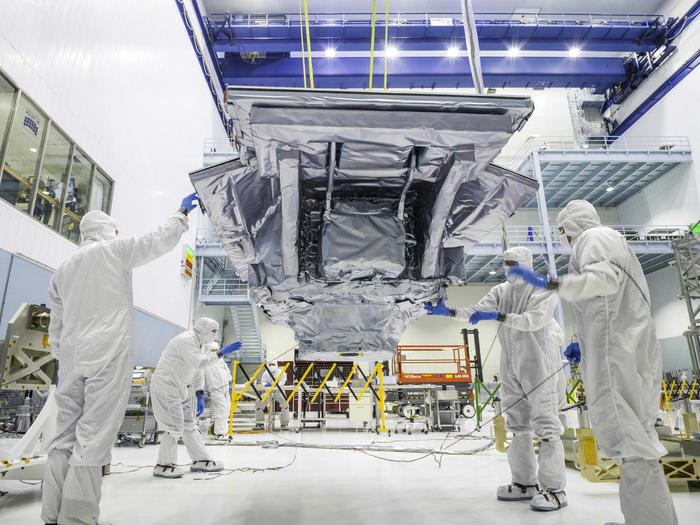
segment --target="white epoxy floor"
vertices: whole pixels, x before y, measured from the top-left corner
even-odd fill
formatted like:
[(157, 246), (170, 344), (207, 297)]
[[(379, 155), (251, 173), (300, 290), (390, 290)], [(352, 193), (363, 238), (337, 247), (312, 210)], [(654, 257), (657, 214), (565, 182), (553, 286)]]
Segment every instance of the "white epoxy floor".
[[(410, 463), (381, 461), (357, 451), (223, 446), (210, 446), (213, 456), (232, 468), (292, 465), (278, 471), (239, 472), (206, 481), (199, 479), (205, 476), (188, 473), (182, 480), (153, 478), (150, 467), (130, 472), (136, 466), (154, 464), (158, 447), (132, 448), (114, 448), (112, 474), (104, 479), (101, 522), (117, 525), (136, 524), (277, 524), (325, 524), (395, 523), (403, 525), (460, 524), (523, 525), (536, 524), (601, 525), (607, 521), (623, 521), (618, 503), (616, 484), (592, 484), (585, 481), (573, 470), (567, 470), (569, 507), (555, 513), (538, 513), (530, 510), (527, 502), (500, 502), (495, 499), (495, 486), (509, 480), (506, 456), (493, 450), (470, 456), (446, 456), (440, 467), (432, 457)], [(9, 492), (0, 498), (0, 523), (18, 525), (39, 524), (40, 487), (0, 480), (0, 490)], [(373, 434), (307, 431), (301, 435), (287, 432), (279, 434), (289, 439), (302, 439), (304, 443), (347, 445), (383, 441), (392, 446), (403, 446), (394, 440), (409, 441), (405, 445), (435, 448), (441, 447), (444, 435), (433, 433), (429, 437), (404, 435), (380, 438)], [(695, 524), (700, 506), (700, 494), (675, 493), (674, 497), (681, 525)], [(394, 460), (416, 458), (413, 454), (375, 453)], [(245, 435), (236, 439), (250, 441), (279, 438), (268, 435)], [(477, 441), (464, 441), (450, 448), (469, 449), (479, 445)], [(186, 462), (184, 448), (180, 446), (180, 462)]]

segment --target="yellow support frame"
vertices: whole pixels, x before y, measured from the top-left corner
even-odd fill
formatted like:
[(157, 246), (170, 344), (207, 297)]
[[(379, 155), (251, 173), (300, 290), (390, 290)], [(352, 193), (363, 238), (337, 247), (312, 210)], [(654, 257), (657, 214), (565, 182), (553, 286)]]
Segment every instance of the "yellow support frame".
[(268, 398), (270, 396), (272, 392), (277, 386), (282, 377), (286, 372), (288, 368), (290, 365), (288, 362), (283, 368), (281, 372), (274, 381), (273, 383), (261, 400), (263, 404)]
[(334, 402), (338, 402), (343, 392), (356, 372), (358, 366), (357, 363), (354, 363), (353, 367), (350, 373), (341, 387), (338, 393), (334, 399)]
[(232, 363), (232, 373), (231, 396), (231, 402), (229, 414), (228, 436), (231, 437), (233, 434), (233, 415), (237, 409), (237, 405), (238, 399), (237, 399), (235, 387), (236, 383), (237, 370), (239, 361), (235, 360)]
[(305, 379), (310, 372), (313, 367), (314, 363), (312, 362), (307, 368), (306, 370), (300, 379), (294, 387), (290, 395), (287, 399), (287, 403), (289, 404)]
[(369, 376), (358, 397), (358, 401), (360, 401), (363, 397), (371, 381), (377, 372), (377, 368), (379, 364), (374, 367), (374, 368)]
[(335, 369), (337, 365), (335, 362), (332, 366), (326, 375), (315, 393), (311, 399), (310, 403), (316, 402), (315, 401), (320, 394), (321, 391)]
[(380, 425), (379, 432), (384, 433), (389, 432), (385, 426), (385, 393), (383, 379), (383, 366), (381, 362), (376, 365), (377, 371), (377, 375), (379, 383), (379, 393), (378, 408), (380, 412)]

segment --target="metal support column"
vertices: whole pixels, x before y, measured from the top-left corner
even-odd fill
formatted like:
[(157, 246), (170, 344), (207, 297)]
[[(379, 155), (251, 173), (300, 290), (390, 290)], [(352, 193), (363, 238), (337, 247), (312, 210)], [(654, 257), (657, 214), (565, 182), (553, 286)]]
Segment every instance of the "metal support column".
[(474, 13), (471, 0), (462, 0), (461, 5), (462, 9), (463, 23), (468, 54), (470, 70), (471, 75), (475, 89), (478, 94), (484, 94), (485, 90), (480, 59), (480, 51), (475, 21)]
[(679, 296), (685, 300), (690, 323), (689, 328), (684, 334), (687, 340), (694, 374), (700, 375), (700, 235), (689, 233), (683, 238), (673, 241), (673, 248), (676, 261), (676, 267), (679, 273), (681, 294)]
[[(549, 270), (549, 276), (557, 278), (557, 270), (548, 210), (545, 194), (538, 151), (534, 150), (531, 155), (532, 171), (538, 183), (537, 200), (539, 215), (545, 240)], [(563, 310), (560, 298), (557, 299), (556, 316), (558, 321), (565, 334), (565, 328)]]

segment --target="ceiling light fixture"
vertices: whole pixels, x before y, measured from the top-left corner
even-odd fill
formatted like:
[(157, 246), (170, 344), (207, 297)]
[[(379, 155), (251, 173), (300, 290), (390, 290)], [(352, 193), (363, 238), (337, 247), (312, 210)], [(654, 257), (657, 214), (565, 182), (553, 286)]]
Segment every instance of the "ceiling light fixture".
[(450, 46), (447, 50), (447, 56), (451, 58), (455, 58), (459, 56), (460, 52), (460, 51), (459, 47), (455, 46)]
[(495, 275), (496, 273), (496, 271), (492, 270), (490, 272), (489, 270), (489, 275)]
[(570, 58), (575, 58), (580, 56), (581, 52), (581, 48), (577, 46), (572, 46), (574, 47), (569, 48), (568, 54)]
[(335, 58), (336, 56), (336, 49), (332, 47), (329, 47), (325, 49), (324, 53), (326, 58)]
[(385, 51), (385, 56), (388, 58), (394, 58), (398, 57), (398, 49), (394, 46), (388, 46)]
[(606, 192), (610, 192), (614, 190), (615, 188), (610, 186), (606, 188)]
[(507, 56), (510, 58), (516, 58), (520, 56), (520, 52), (521, 50), (519, 46), (509, 46), (507, 50)]
[(30, 147), (29, 150), (30, 152), (35, 153), (37, 152), (37, 149), (33, 147)]

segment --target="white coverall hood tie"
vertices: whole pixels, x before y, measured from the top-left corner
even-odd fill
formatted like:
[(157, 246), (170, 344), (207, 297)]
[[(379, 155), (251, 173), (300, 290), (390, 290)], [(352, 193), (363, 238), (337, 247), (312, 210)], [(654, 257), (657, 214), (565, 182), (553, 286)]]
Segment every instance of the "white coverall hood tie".
[(557, 219), (557, 223), (561, 236), (570, 236), (572, 244), (586, 230), (596, 227), (601, 226), (601, 221), (599, 216), (593, 205), (589, 202), (584, 200), (572, 200), (566, 206), (558, 215)]
[(81, 219), (79, 228), (81, 233), (80, 240), (80, 247), (92, 242), (109, 241), (116, 239), (118, 227), (116, 221), (111, 217), (102, 211), (98, 210), (94, 210), (85, 214)]

